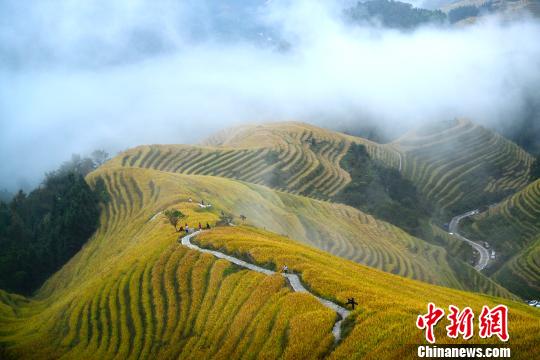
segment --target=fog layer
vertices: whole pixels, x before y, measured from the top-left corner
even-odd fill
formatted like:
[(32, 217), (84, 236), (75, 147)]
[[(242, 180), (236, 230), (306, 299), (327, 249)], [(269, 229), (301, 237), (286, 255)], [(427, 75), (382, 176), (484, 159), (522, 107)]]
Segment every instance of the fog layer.
[(527, 101), (540, 99), (540, 25), (532, 19), (507, 24), (493, 17), (466, 27), (426, 27), (407, 33), (382, 29), (372, 25), (353, 26), (342, 21), (343, 3), (326, 1), (128, 1), (93, 0), (84, 2), (68, 0), (25, 2), (0, 0), (0, 187), (16, 188), (23, 178), (36, 184), (42, 174), (75, 152), (85, 153), (99, 147), (114, 152), (131, 146), (153, 143), (193, 143), (222, 128), (241, 122), (299, 120), (330, 127), (343, 123), (377, 122), (386, 129), (404, 128), (422, 122), (464, 117), (486, 124), (511, 123), (524, 112)]

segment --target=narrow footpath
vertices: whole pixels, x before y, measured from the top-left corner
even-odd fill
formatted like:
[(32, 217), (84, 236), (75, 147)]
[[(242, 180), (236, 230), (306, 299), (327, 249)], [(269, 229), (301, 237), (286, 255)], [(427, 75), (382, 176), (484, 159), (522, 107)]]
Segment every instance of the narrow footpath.
[[(316, 298), (320, 303), (334, 311), (339, 315), (339, 319), (334, 324), (332, 332), (334, 336), (335, 342), (339, 341), (341, 338), (341, 323), (349, 316), (350, 311), (341, 306), (330, 301), (319, 297), (308, 291), (302, 284), (298, 275), (286, 273), (279, 273), (283, 276), (287, 278), (292, 288), (296, 292), (303, 292), (308, 293)], [(202, 231), (198, 231), (181, 238), (181, 244), (191, 249), (206, 253), (211, 254), (219, 258), (227, 260), (242, 267), (268, 275), (273, 275), (277, 272), (266, 269), (231, 256), (218, 251), (200, 248), (200, 247), (191, 243), (191, 238)]]

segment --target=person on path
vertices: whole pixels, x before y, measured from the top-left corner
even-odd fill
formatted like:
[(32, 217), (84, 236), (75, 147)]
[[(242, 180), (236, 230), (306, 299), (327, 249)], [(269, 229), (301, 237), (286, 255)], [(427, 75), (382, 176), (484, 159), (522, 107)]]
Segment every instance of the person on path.
[(207, 221), (206, 225), (206, 229), (208, 230), (211, 229), (210, 225)]
[(355, 309), (355, 305), (359, 305), (358, 304), (355, 300), (354, 298), (348, 298), (347, 305), (351, 305), (353, 310)]
[(200, 223), (199, 221), (198, 228), (200, 232), (202, 229), (201, 221)]
[(287, 265), (284, 265), (283, 268), (283, 273), (288, 273), (289, 270)]
[(189, 234), (189, 227), (186, 223), (185, 227), (186, 235)]

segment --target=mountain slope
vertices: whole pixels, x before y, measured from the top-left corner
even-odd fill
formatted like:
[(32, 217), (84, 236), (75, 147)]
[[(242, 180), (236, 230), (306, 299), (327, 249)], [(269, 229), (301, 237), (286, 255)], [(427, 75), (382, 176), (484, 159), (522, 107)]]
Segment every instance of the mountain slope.
[(163, 171), (226, 177), (268, 186), (288, 192), (326, 199), (335, 194), (351, 180), (349, 174), (340, 167), (341, 158), (345, 155), (351, 143), (363, 143), (371, 155), (391, 166), (398, 166), (399, 159), (397, 153), (389, 147), (371, 142), (367, 140), (333, 132), (302, 123), (272, 123), (261, 125), (248, 125), (224, 130), (205, 141), (202, 146), (168, 145), (143, 146), (128, 150), (112, 161), (111, 166), (137, 167), (157, 169)]
[[(196, 240), (245, 255), (260, 264), (271, 263), (275, 268), (286, 262), (290, 268), (301, 273), (306, 285), (316, 293), (343, 304), (347, 296), (355, 296), (361, 305), (355, 312), (342, 343), (333, 348), (331, 330), (335, 316), (309, 295), (291, 293), (280, 276), (268, 277), (233, 267), (225, 261), (184, 248), (176, 242), (178, 235), (158, 212), (175, 206), (188, 216), (186, 220), (190, 225), (217, 221), (220, 208), (227, 211), (245, 210), (260, 201), (261, 207), (255, 207), (248, 220), (276, 225), (283, 222), (283, 228), (296, 227), (300, 233), (300, 222), (283, 214), (270, 215), (281, 206), (294, 206), (305, 201), (305, 216), (328, 207), (344, 215), (353, 209), (272, 191), (263, 187), (219, 178), (174, 174), (145, 169), (102, 169), (88, 176), (91, 184), (100, 176), (105, 180), (111, 199), (104, 209), (99, 230), (75, 257), (48, 281), (32, 300), (0, 292), (0, 343), (9, 356), (24, 358), (145, 358), (168, 357), (205, 358), (211, 357), (236, 358), (249, 354), (258, 357), (279, 357), (295, 359), (319, 354), (337, 358), (367, 355), (379, 358), (402, 343), (402, 352), (407, 350), (405, 344), (422, 342), (423, 335), (414, 325), (416, 315), (424, 312), (427, 301), (434, 301), (440, 306), (451, 304), (471, 306), (477, 313), (483, 304), (506, 303), (510, 308), (511, 344), (519, 347), (523, 354), (532, 353), (539, 326), (540, 313), (517, 302), (449, 289), (407, 279), (366, 267), (269, 232), (245, 227), (217, 228)], [(389, 229), (373, 219), (364, 224), (365, 233), (380, 227), (373, 240)], [(215, 205), (207, 210), (186, 200), (190, 197), (207, 199)], [(443, 342), (449, 340), (440, 333), (445, 327), (439, 327), (437, 334)]]
[[(112, 223), (112, 228), (132, 215), (140, 202), (144, 203), (143, 209), (153, 208), (156, 213), (164, 209), (166, 204), (155, 205), (154, 201), (164, 192), (173, 199), (186, 199), (190, 196), (202, 197), (215, 208), (219, 208), (229, 213), (245, 215), (251, 224), (269, 229), (277, 233), (284, 234), (342, 257), (390, 272), (432, 283), (456, 287), (460, 286), (447, 262), (445, 249), (428, 244), (407, 234), (398, 228), (374, 218), (348, 206), (319, 201), (286, 193), (277, 192), (261, 186), (214, 177), (180, 175), (144, 169), (104, 169), (98, 173), (105, 181), (114, 199), (105, 211), (104, 220)], [(148, 193), (148, 199), (140, 200), (139, 194)], [(504, 295), (494, 288), (489, 290)]]
[[(144, 146), (126, 151), (106, 164), (104, 169), (129, 168), (157, 169), (161, 171), (188, 174), (198, 174), (241, 179), (250, 183), (257, 183), (295, 193), (301, 192), (313, 198), (320, 197), (325, 199), (347, 187), (351, 180), (350, 175), (343, 168), (342, 160), (357, 143), (364, 146), (370, 157), (398, 170), (401, 166), (401, 156), (393, 146), (376, 144), (366, 140), (341, 134), (300, 123), (272, 123), (263, 125), (247, 125), (225, 130), (208, 139), (203, 146), (165, 145)], [(268, 228), (280, 234), (285, 234), (345, 258), (390, 272), (432, 283), (495, 294), (505, 293), (495, 283), (476, 273), (461, 261), (448, 257), (446, 250), (415, 238), (396, 228), (349, 207), (313, 202), (303, 198), (296, 198), (264, 190), (264, 196), (272, 198), (270, 202), (261, 203), (257, 196), (251, 200), (237, 197), (227, 205), (238, 213), (246, 215), (254, 225)], [(245, 184), (258, 193), (263, 188)], [(443, 245), (433, 239), (433, 244)], [(273, 219), (279, 215), (279, 222)]]
[(438, 215), (447, 217), (495, 202), (523, 188), (528, 182), (530, 169), (533, 159), (530, 155), (513, 143), (491, 131), (465, 120), (456, 120), (424, 127), (408, 133), (396, 141), (392, 145), (402, 152), (403, 160), (403, 174), (417, 185), (418, 189), (438, 207)]
[[(178, 181), (181, 176), (134, 169), (120, 174), (112, 172), (101, 173), (112, 197), (103, 214), (99, 231), (69, 263), (49, 280), (33, 299), (14, 307), (16, 315), (1, 316), (1, 343), (10, 344), (9, 353), (18, 358), (53, 358), (63, 356), (70, 358), (137, 358), (176, 357), (184, 351), (194, 358), (206, 357), (219, 350), (225, 357), (241, 345), (245, 346), (245, 351), (269, 357), (285, 354), (290, 358), (304, 357), (307, 351), (326, 350), (333, 340), (330, 332), (335, 316), (307, 294), (292, 294), (281, 277), (267, 278), (262, 275), (246, 271), (239, 271), (226, 262), (185, 249), (176, 243), (178, 234), (156, 213), (162, 208), (172, 206), (183, 200), (182, 211), (187, 214), (190, 224), (216, 221), (218, 216), (186, 201), (187, 197), (202, 193), (202, 189), (193, 184), (205, 183), (196, 178), (184, 182)], [(321, 331), (311, 333), (313, 341), (289, 347), (281, 341), (286, 332), (291, 342), (302, 335), (303, 327), (292, 327), (298, 322)], [(252, 339), (241, 339), (243, 327), (250, 325), (255, 333)], [(226, 339), (236, 346), (217, 348)]]
[(487, 241), (496, 251), (498, 259), (494, 265), (495, 273), (493, 277), (502, 284), (524, 296), (533, 297), (540, 296), (540, 179), (529, 185), (521, 191), (473, 218), (471, 222), (466, 223), (465, 229), (473, 239)]
[[(354, 326), (348, 335), (331, 355), (332, 358), (348, 358), (353, 353), (360, 358), (366, 356), (381, 358), (391, 353), (394, 358), (416, 357), (416, 346), (412, 350), (414, 354), (407, 353), (406, 344), (417, 344), (422, 342), (414, 326), (416, 309), (421, 310), (429, 300), (446, 307), (448, 301), (462, 307), (466, 304), (471, 304), (472, 309), (477, 312), (478, 301), (488, 303), (493, 300), (498, 303), (502, 300), (494, 298), (482, 298), (472, 294), (451, 290), (452, 296), (445, 288), (431, 286), (379, 272), (326, 254), (261, 230), (246, 228), (237, 229), (220, 228), (210, 232), (204, 233), (196, 239), (199, 245), (245, 256), (260, 264), (275, 264), (277, 268), (285, 264), (294, 272), (302, 274), (302, 278), (312, 291), (334, 301), (343, 302), (351, 296), (359, 300), (361, 309), (353, 312)], [(509, 303), (510, 313), (523, 310), (535, 317), (539, 315), (537, 311), (517, 303)], [(444, 343), (449, 340), (443, 335), (444, 327), (436, 329), (437, 343)], [(530, 333), (530, 344), (525, 347), (535, 348), (535, 335)], [(525, 320), (521, 324), (534, 331), (535, 325)], [(512, 354), (518, 357), (527, 354), (528, 350), (522, 349), (521, 354)], [(471, 341), (481, 344), (482, 340), (475, 336)], [(521, 331), (514, 328), (517, 333)]]

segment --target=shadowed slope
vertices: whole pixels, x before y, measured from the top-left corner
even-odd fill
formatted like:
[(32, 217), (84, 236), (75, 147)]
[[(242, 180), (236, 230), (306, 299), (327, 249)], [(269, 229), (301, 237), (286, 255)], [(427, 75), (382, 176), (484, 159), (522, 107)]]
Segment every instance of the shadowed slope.
[(392, 144), (403, 154), (403, 174), (414, 182), (422, 193), (437, 206), (442, 214), (458, 214), (496, 201), (524, 187), (528, 181), (532, 157), (518, 146), (495, 133), (465, 120), (457, 120), (418, 129), (400, 138)]
[(536, 297), (540, 295), (540, 180), (537, 180), (519, 192), (484, 212), (472, 218), (471, 222), (466, 223), (466, 230), (474, 239), (486, 241), (496, 250), (497, 260), (493, 269), (498, 271), (492, 276), (498, 281), (522, 296), (531, 297)]

